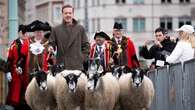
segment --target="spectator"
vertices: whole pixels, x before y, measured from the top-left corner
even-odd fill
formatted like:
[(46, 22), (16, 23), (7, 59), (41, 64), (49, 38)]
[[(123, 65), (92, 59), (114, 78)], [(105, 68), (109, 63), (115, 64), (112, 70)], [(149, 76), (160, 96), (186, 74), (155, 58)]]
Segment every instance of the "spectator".
[(64, 64), (66, 70), (67, 69), (76, 69), (83, 70), (83, 62), (87, 59), (89, 52), (89, 44), (88, 39), (86, 35), (85, 30), (83, 27), (84, 26), (79, 25), (77, 21), (73, 18), (74, 16), (74, 8), (70, 5), (66, 5), (62, 7), (63, 23), (53, 28), (49, 40), (50, 45), (52, 45), (52, 47), (49, 47), (49, 51), (53, 51), (56, 46), (57, 48), (56, 64)]
[(104, 71), (109, 71), (109, 66), (108, 64), (110, 60), (110, 47), (108, 42), (106, 41), (111, 39), (109, 37), (106, 33), (105, 33), (101, 31), (102, 32), (97, 32), (94, 37), (95, 43), (92, 43), (90, 51), (90, 55), (89, 55), (92, 62), (95, 58), (98, 58), (100, 65), (103, 67)]
[(175, 48), (171, 54), (171, 55), (166, 57), (166, 61), (169, 63), (174, 63), (182, 61), (180, 62), (182, 62), (193, 58), (194, 54), (194, 47), (193, 49), (192, 44), (193, 42), (191, 41), (192, 37), (195, 37), (193, 34), (194, 32), (194, 28), (190, 25), (184, 25), (180, 28), (175, 30), (178, 32), (179, 32), (179, 40)]
[(129, 67), (130, 68), (135, 68), (140, 66), (139, 63), (138, 59), (137, 58), (135, 48), (133, 42), (129, 39), (131, 38), (125, 37), (127, 36), (122, 35), (122, 30), (123, 28), (121, 23), (117, 23), (117, 21), (114, 25), (113, 30), (113, 38), (110, 40), (112, 41), (111, 46), (111, 54), (113, 61), (114, 65), (120, 65), (120, 66), (124, 65)]
[(162, 28), (158, 28), (155, 30), (155, 34), (156, 40), (153, 41), (154, 44), (152, 46), (148, 51), (147, 45), (150, 43), (151, 39), (150, 41), (146, 41), (140, 52), (141, 56), (143, 56), (143, 58), (148, 59), (153, 59), (154, 57), (154, 62), (152, 62), (151, 66), (150, 64), (150, 69), (155, 69), (156, 67), (163, 66), (167, 64), (168, 64), (165, 60), (164, 55), (167, 54), (169, 55), (173, 50), (176, 44), (176, 43), (171, 41), (169, 37), (166, 37), (166, 31)]

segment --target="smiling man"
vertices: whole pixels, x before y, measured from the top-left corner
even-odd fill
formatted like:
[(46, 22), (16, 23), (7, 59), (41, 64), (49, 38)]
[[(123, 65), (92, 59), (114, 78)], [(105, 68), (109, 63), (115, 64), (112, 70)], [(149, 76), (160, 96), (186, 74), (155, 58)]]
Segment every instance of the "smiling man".
[(86, 35), (85, 30), (83, 27), (84, 26), (79, 25), (77, 21), (73, 18), (74, 16), (74, 8), (70, 5), (66, 5), (62, 7), (62, 11), (63, 19), (62, 24), (61, 24), (57, 26), (52, 29), (51, 35), (49, 39), (50, 45), (52, 45), (49, 49), (49, 51), (52, 51), (56, 46), (57, 48), (56, 64), (64, 64), (66, 70), (67, 69), (75, 69), (82, 70), (83, 68), (83, 63), (88, 55), (89, 51), (89, 44), (88, 39)]

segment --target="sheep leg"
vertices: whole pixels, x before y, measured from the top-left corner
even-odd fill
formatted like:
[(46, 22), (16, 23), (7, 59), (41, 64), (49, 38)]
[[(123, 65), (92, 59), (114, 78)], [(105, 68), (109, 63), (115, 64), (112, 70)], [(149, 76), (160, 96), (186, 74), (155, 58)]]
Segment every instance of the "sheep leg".
[(80, 108), (80, 110), (85, 110), (85, 106), (83, 105), (81, 105)]

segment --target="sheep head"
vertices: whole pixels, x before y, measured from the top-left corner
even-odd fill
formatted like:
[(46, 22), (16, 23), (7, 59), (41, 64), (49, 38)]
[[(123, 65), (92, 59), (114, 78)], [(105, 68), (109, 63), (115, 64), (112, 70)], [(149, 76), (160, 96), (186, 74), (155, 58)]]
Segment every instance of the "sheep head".
[(47, 73), (41, 70), (37, 71), (35, 71), (33, 75), (35, 77), (36, 81), (37, 84), (41, 91), (46, 91), (47, 89)]
[(98, 87), (99, 83), (99, 79), (103, 74), (104, 70), (103, 72), (103, 67), (100, 65), (98, 68), (97, 65), (92, 64), (89, 69), (88, 71), (87, 78), (88, 78), (87, 87), (88, 90), (93, 91)]
[(69, 92), (75, 93), (76, 92), (78, 79), (80, 76), (82, 72), (79, 70), (65, 70), (64, 72), (63, 70), (64, 76), (64, 77), (68, 86), (69, 90)]
[(131, 69), (132, 77), (131, 77), (133, 82), (133, 86), (138, 87), (140, 87), (142, 84), (144, 78), (144, 74), (145, 75), (147, 71), (140, 68), (135, 68), (137, 69)]

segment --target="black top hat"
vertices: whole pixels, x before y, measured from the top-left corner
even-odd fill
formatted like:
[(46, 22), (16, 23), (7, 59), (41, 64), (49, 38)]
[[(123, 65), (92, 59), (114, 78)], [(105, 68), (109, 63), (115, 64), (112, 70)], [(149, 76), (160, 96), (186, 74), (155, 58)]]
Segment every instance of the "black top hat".
[(27, 26), (22, 24), (20, 26), (19, 24), (18, 31), (19, 33), (21, 31), (24, 35), (27, 31)]
[(105, 32), (101, 31), (102, 32), (96, 32), (94, 38), (95, 40), (97, 36), (104, 38), (107, 40), (110, 40), (110, 38)]
[(122, 24), (117, 22), (116, 21), (113, 27), (113, 29), (123, 29)]

